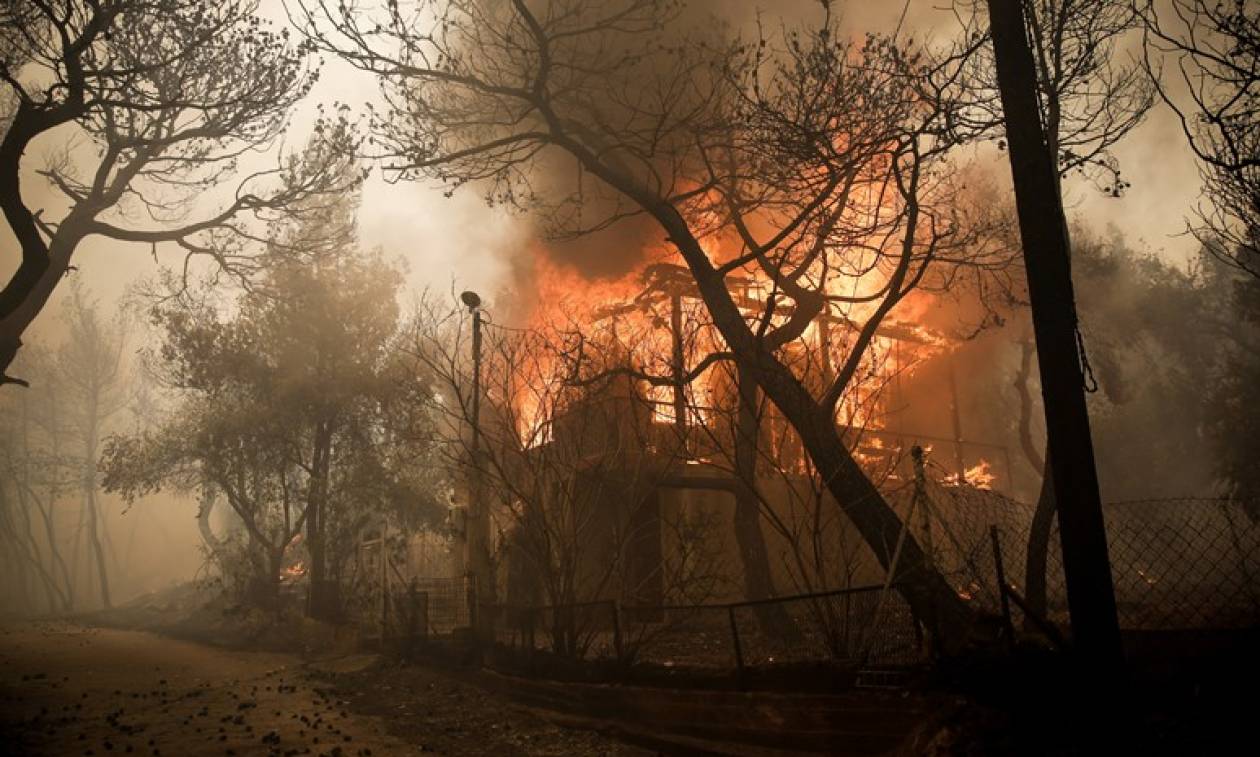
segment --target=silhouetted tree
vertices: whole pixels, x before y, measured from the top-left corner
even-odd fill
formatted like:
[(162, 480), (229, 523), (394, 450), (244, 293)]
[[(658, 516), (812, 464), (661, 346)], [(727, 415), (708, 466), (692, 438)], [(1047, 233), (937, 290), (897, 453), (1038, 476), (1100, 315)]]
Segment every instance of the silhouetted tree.
[[(5, 45), (0, 52), (0, 85), (14, 105), (0, 144), (0, 208), (21, 252), (20, 262), (0, 292), (0, 383), (19, 381), (6, 374), (26, 331), (68, 270), (81, 243), (94, 236), (149, 246), (174, 245), (188, 258), (204, 255), (228, 272), (245, 273), (255, 266), (242, 242), (263, 233), (251, 224), (282, 218), (294, 201), (340, 193), (337, 153), (328, 152), (323, 163), (281, 164), (240, 177), (241, 163), (249, 154), (268, 149), (285, 130), (291, 111), (316, 79), (308, 45), (290, 43), (285, 32), (274, 32), (256, 16), (257, 0), (35, 0), (4, 3), (0, 10)], [(36, 141), (49, 136), (67, 145), (45, 166), (32, 173), (28, 154)], [(23, 184), (35, 172), (59, 196), (58, 204), (32, 208)], [(62, 202), (67, 211), (54, 218)]]
[[(1139, 15), (1126, 3), (1103, 0), (1035, 0), (1024, 3), (1023, 20), (1036, 78), (1036, 98), (1047, 151), (1055, 158), (1057, 191), (1062, 195), (1064, 179), (1074, 175), (1086, 178), (1112, 197), (1120, 198), (1128, 186), (1111, 149), (1144, 118), (1155, 100), (1153, 88), (1139, 65), (1118, 55), (1118, 47), (1141, 23)], [(1029, 539), (1024, 577), (1029, 603), (1035, 612), (1044, 613), (1045, 560), (1055, 517), (1054, 485), (1043, 455), (1034, 451), (1030, 459), (1041, 460), (1042, 482)], [(976, 79), (986, 83), (979, 93), (998, 91), (997, 72), (989, 47), (975, 59)], [(972, 13), (964, 17), (966, 33), (977, 37), (989, 35), (987, 15), (973, 1), (960, 4)], [(979, 96), (972, 117), (1002, 123), (1000, 103)], [(1021, 445), (1026, 454), (1036, 446), (1033, 440), (1021, 435)], [(1071, 238), (1064, 219), (1064, 235), (1071, 250)], [(1018, 380), (1023, 382), (1030, 374), (1026, 366)], [(1026, 414), (1031, 410), (1025, 406), (1020, 411)]]
[(1038, 354), (1047, 427), (1047, 459), (1051, 470), (1063, 549), (1065, 575), (1075, 643), (1084, 657), (1110, 671), (1122, 663), (1118, 622), (1085, 393), (1086, 381), (1070, 269), (1070, 250), (1055, 152), (1046, 133), (1038, 97), (1038, 75), (1028, 41), (1023, 3), (988, 0), (996, 68), (1015, 192)]
[[(1190, 146), (1198, 158), (1207, 204), (1199, 208), (1192, 230), (1215, 255), (1260, 278), (1260, 182), (1260, 76), (1260, 6), (1246, 0), (1144, 0), (1136, 4), (1142, 12), (1146, 31), (1145, 64), (1162, 100), (1175, 112)], [(1175, 67), (1176, 76), (1165, 78), (1170, 67)]]
[(36, 349), (24, 353), (20, 360), (25, 372), (39, 379), (39, 391), (7, 394), (0, 403), (0, 424), (7, 430), (0, 442), (0, 533), (9, 567), (6, 585), (20, 593), (24, 605), (14, 605), (33, 612), (38, 606), (32, 590), (42, 590), (45, 609), (50, 613), (71, 612), (77, 603), (75, 579), (65, 558), (65, 535), (58, 527), (58, 504), (64, 494), (74, 491), (81, 476), (66, 463), (71, 458), (69, 432), (61, 401), (61, 380), (51, 355), (45, 350)]

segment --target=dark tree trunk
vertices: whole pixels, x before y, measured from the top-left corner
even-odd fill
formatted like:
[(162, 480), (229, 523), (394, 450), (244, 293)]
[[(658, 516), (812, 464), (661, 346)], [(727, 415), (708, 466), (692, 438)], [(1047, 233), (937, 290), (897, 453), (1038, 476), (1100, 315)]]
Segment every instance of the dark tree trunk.
[[(16, 482), (20, 512), (29, 513), (28, 505), (34, 505), (40, 516), (49, 550), (55, 568), (59, 569), (61, 582), (56, 592), (61, 601), (61, 610), (66, 613), (72, 612), (74, 604), (74, 582), (60, 549), (52, 512), (55, 495), (49, 492), (47, 506), (38, 501), (33, 492), (30, 477), (31, 452), (29, 435), (30, 425), (28, 397), (24, 395), (21, 401), (21, 449), (22, 457), (21, 480)], [(53, 452), (55, 457), (59, 450), (58, 436), (55, 430), (59, 425), (55, 414), (50, 420), (49, 426), (54, 430)], [(57, 405), (54, 401), (50, 406), (53, 413), (57, 412)], [(51, 576), (56, 586), (56, 574)], [(35, 545), (33, 536), (30, 544)]]
[[(14, 582), (23, 592), (22, 606), (33, 612), (36, 608), (31, 593), (31, 577), (37, 578), (44, 590), (48, 613), (53, 614), (59, 610), (70, 611), (64, 592), (56, 582), (53, 574), (45, 567), (43, 557), (35, 533), (34, 525), (30, 516), (27, 498), (19, 487), (16, 507), (11, 507), (7, 501), (7, 488), (0, 483), (0, 518), (14, 548), (8, 556), (17, 577)], [(16, 513), (21, 520), (21, 525), (10, 518), (10, 513)]]
[(260, 544), (255, 541), (255, 549), (251, 551), (251, 560), (255, 566), (255, 571), (246, 588), (245, 602), (251, 606), (268, 610), (276, 610), (280, 609), (279, 598), (280, 571), (283, 565), (284, 553), (284, 546), (275, 546), (267, 544)]
[(90, 547), (92, 551), (97, 572), (100, 593), (103, 606), (108, 609), (112, 607), (106, 563), (99, 531), (104, 527), (99, 521), (98, 505), (94, 488), (86, 492), (85, 505), (88, 515), (88, 534)]
[(330, 467), (331, 445), (331, 422), (321, 421), (316, 424), (312, 462), (311, 478), (308, 493), (307, 520), (307, 548), (310, 562), (309, 569), (309, 598), (308, 615), (317, 618), (327, 618), (335, 614), (336, 608), (330, 606), (335, 595), (328, 585), (326, 565), (325, 534), (326, 505)]
[(100, 532), (105, 526), (100, 522), (99, 505), (96, 495), (96, 467), (99, 412), (98, 397), (101, 389), (95, 384), (96, 377), (92, 376), (94, 394), (89, 402), (85, 443), (84, 477), (83, 481), (84, 493), (84, 504), (88, 517), (88, 535), (89, 543), (95, 562), (102, 603), (106, 609), (112, 607), (105, 556)]
[[(1032, 519), (1028, 538), (1025, 575), (1025, 589), (1026, 601), (1033, 612), (1043, 617), (1047, 615), (1047, 568), (1049, 544), (1055, 520), (1056, 508), (1052, 478), (1047, 470), (1042, 482), (1038, 500)], [(1026, 621), (1027, 626), (1032, 621)]]
[(1061, 195), (1057, 190), (1056, 164), (1040, 122), (1035, 69), (1026, 36), (1021, 0), (988, 0), (998, 79), (1004, 115), (1038, 353), (1048, 440), (1047, 446), (1058, 513), (1074, 645), (1083, 658), (1101, 672), (1119, 669), (1122, 656), (1114, 593), (1085, 396), (1068, 249)]
[(221, 539), (215, 535), (211, 526), (210, 518), (217, 501), (216, 493), (211, 485), (207, 481), (203, 486), (197, 514), (197, 520), (199, 533), (206, 547), (215, 559), (221, 561), (225, 558), (223, 543)]
[[(746, 598), (750, 600), (767, 599), (776, 596), (765, 540), (760, 521), (760, 501), (756, 492), (758, 447), (760, 438), (759, 393), (755, 382), (746, 371), (739, 370), (737, 375), (738, 391), (737, 421), (733, 441), (733, 454), (736, 477), (734, 529), (742, 564)], [(771, 638), (788, 639), (797, 636), (795, 627), (781, 605), (756, 605), (758, 621), (764, 633)]]
[[(891, 569), (893, 547), (903, 527), (901, 520), (857, 463), (841, 437), (831, 410), (817, 401), (786, 366), (782, 364), (748, 328), (741, 312), (731, 298), (724, 280), (687, 229), (686, 223), (672, 206), (656, 206), (655, 212), (687, 261), (716, 326), (731, 347), (740, 370), (750, 375), (800, 436), (801, 442), (831, 495), (885, 571)], [(941, 634), (941, 648), (948, 653), (967, 645), (973, 630), (974, 615), (936, 568), (930, 564), (916, 538), (906, 534), (895, 580), (897, 590), (905, 599), (917, 617), (936, 617)]]
[[(1021, 343), (1021, 367), (1014, 383), (1020, 397), (1020, 413), (1019, 430), (1021, 447), (1030, 465), (1042, 475), (1039, 494), (1031, 522), (1026, 551), (1025, 580), (1024, 588), (1026, 601), (1034, 613), (1045, 617), (1047, 610), (1047, 561), (1050, 538), (1054, 526), (1055, 508), (1052, 476), (1044, 458), (1039, 452), (1033, 438), (1032, 429), (1032, 398), (1028, 382), (1031, 375), (1031, 362), (1034, 351), (1033, 344), (1027, 340)], [(1025, 626), (1032, 624), (1031, 619), (1026, 619)]]
[(674, 420), (679, 440), (680, 450), (685, 457), (688, 453), (687, 410), (685, 372), (685, 355), (682, 328), (682, 311), (681, 296), (676, 290), (671, 296), (671, 367), (673, 382), (672, 396)]

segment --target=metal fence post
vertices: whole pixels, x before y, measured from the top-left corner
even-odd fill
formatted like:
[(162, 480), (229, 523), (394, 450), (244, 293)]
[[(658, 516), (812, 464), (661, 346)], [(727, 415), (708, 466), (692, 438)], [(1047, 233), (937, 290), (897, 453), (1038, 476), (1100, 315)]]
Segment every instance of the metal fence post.
[(993, 524), (990, 528), (990, 534), (995, 563), (995, 570), (1001, 609), (1004, 626), (1008, 636), (1009, 643), (1014, 643), (1014, 628), (1011, 615), (1009, 597), (1007, 591), (1007, 585), (1002, 558), (997, 526)]
[(613, 636), (614, 648), (617, 660), (620, 662), (624, 659), (623, 648), (623, 644), (620, 619), (620, 606), (618, 601), (614, 600), (609, 603), (611, 608), (612, 616)]
[(851, 594), (847, 593), (843, 595), (844, 605), (843, 642), (844, 651), (846, 656), (851, 656), (853, 651), (852, 638), (852, 609)]
[(430, 600), (429, 591), (419, 592), (420, 603), (416, 606), (423, 609), (421, 614), (422, 618), (420, 625), (422, 642), (427, 644), (429, 637), (429, 615)]
[(527, 654), (530, 659), (533, 658), (536, 647), (536, 634), (537, 608), (528, 605), (524, 610), (525, 628), (524, 636), (527, 644)]
[(743, 654), (734, 605), (728, 605), (727, 607), (730, 626), (732, 634), (733, 647), (738, 674), (742, 679), (744, 672), (744, 663)]
[(418, 632), (418, 602), (416, 586), (414, 580), (408, 583), (407, 591), (408, 593), (408, 611), (407, 615), (408, 631), (408, 645), (414, 645)]

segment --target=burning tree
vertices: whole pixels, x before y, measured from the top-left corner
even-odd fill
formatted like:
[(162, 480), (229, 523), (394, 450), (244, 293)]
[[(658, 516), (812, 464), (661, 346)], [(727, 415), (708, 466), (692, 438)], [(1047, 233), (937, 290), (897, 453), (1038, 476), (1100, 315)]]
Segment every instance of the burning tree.
[[(967, 47), (935, 54), (907, 40), (872, 35), (857, 43), (838, 32), (828, 9), (817, 26), (744, 42), (692, 24), (673, 3), (644, 0), (499, 4), (467, 0), (455, 2), (390, 3), (381, 10), (299, 1), (297, 19), (310, 41), (381, 77), (389, 110), (373, 117), (374, 144), (394, 179), (439, 178), (452, 187), (484, 180), (491, 201), (542, 210), (559, 234), (577, 234), (632, 215), (652, 219), (689, 273), (726, 352), (787, 419), (837, 502), (887, 569), (900, 521), (854, 458), (835, 423), (836, 411), (881, 323), (916, 287), (930, 280), (945, 286), (961, 266), (1003, 265), (981, 241), (982, 211), (959, 202), (948, 156), (974, 136), (959, 118)], [(961, 642), (970, 613), (911, 538), (902, 551), (899, 586), (921, 617), (936, 617), (951, 643)], [(833, 372), (824, 386), (806, 380), (783, 354), (824, 312), (845, 313), (852, 331), (832, 337)], [(741, 307), (733, 281), (755, 279), (763, 291), (755, 309)], [(583, 180), (569, 192), (543, 175), (557, 164), (571, 166)], [(608, 210), (594, 220), (576, 211), (582, 207)]]
[[(198, 0), (38, 0), (4, 4), (0, 14), (5, 48), (0, 53), (0, 81), (8, 98), (17, 103), (4, 120), (6, 128), (0, 144), (0, 207), (21, 251), (21, 262), (0, 292), (0, 383), (22, 381), (6, 375), (25, 332), (71, 267), (74, 255), (91, 236), (150, 246), (176, 244), (186, 257), (208, 257), (225, 271), (243, 273), (253, 268), (245, 242), (261, 233), (250, 224), (284, 217), (292, 204), (305, 198), (328, 197), (346, 188), (336, 181), (343, 159), (334, 152), (277, 182), (286, 167), (255, 171), (236, 182), (233, 178), (247, 154), (267, 151), (286, 129), (289, 113), (316, 80), (307, 45), (293, 44), (258, 20), (255, 0), (232, 0), (207, 4)], [(30, 171), (24, 154), (45, 139), (65, 139), (65, 145), (39, 173), (67, 210), (57, 219), (55, 205), (33, 207), (22, 186)], [(234, 180), (234, 192), (222, 194), (219, 186)]]
[[(695, 489), (728, 492), (734, 502), (732, 523), (746, 599), (761, 600), (779, 596), (767, 533), (776, 538), (774, 556), (785, 559), (786, 581), (800, 593), (851, 585), (855, 567), (865, 556), (845, 518), (827, 494), (827, 488), (801, 447), (800, 439), (731, 356), (710, 318), (687, 268), (664, 262), (647, 265), (638, 279), (642, 289), (622, 300), (604, 300), (594, 310), (594, 322), (574, 319), (565, 326), (563, 359), (573, 384), (598, 389), (611, 382), (630, 380), (645, 385), (654, 420), (673, 431), (674, 445), (694, 468), (675, 475)], [(923, 353), (938, 352), (934, 337), (915, 325), (889, 319), (871, 342), (850, 386), (838, 404), (835, 418), (845, 440), (876, 485), (882, 488), (899, 463), (897, 451), (884, 445), (882, 437), (868, 435), (886, 424), (886, 388), (921, 357), (901, 348), (895, 334), (922, 340)], [(783, 348), (782, 358), (816, 392), (832, 381), (837, 353), (830, 337), (849, 338), (857, 325), (830, 309), (798, 339)], [(761, 603), (753, 606), (764, 632), (782, 637), (796, 632), (779, 604)], [(737, 302), (752, 315), (761, 314), (766, 287), (751, 278), (732, 281)]]

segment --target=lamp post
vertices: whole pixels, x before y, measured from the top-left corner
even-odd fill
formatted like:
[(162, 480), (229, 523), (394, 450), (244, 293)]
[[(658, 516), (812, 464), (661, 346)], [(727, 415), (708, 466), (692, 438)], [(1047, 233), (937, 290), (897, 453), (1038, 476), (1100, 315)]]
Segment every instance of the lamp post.
[[(465, 531), (467, 554), (466, 563), (475, 587), (475, 603), (480, 604), (493, 603), (495, 590), (490, 570), (489, 545), (489, 519), (483, 496), (480, 454), (481, 434), (479, 421), (481, 388), (480, 383), (482, 340), (482, 324), (481, 299), (474, 291), (463, 291), (460, 296), (461, 301), (467, 306), (472, 317), (473, 382), (471, 404), (471, 431), (468, 505)], [(473, 622), (479, 632), (489, 627), (476, 607), (472, 607)]]

